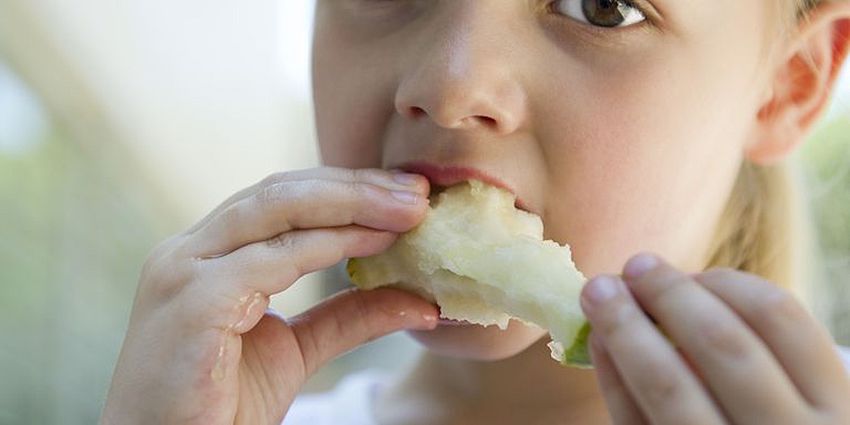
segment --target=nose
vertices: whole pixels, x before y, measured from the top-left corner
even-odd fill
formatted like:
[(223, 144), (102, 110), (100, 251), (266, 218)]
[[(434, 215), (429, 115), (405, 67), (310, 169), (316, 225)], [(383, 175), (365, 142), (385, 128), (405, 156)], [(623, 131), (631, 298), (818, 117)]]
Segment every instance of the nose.
[(411, 120), (429, 120), (439, 127), (450, 129), (485, 129), (500, 134), (509, 134), (521, 127), (526, 117), (526, 95), (518, 78), (519, 70), (514, 64), (515, 40), (508, 40), (510, 33), (504, 25), (504, 18), (498, 19), (486, 6), (492, 2), (457, 0), (449, 2), (455, 10), (443, 14), (444, 18), (434, 20), (439, 27), (429, 27), (423, 40), (427, 40), (411, 53), (395, 96), (395, 108), (400, 115)]

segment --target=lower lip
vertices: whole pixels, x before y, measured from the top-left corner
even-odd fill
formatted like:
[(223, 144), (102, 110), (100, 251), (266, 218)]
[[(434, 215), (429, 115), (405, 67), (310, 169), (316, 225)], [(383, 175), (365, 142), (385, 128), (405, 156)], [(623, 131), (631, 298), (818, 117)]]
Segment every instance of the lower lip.
[(438, 325), (441, 326), (451, 326), (455, 327), (464, 326), (469, 326), (474, 324), (472, 323), (461, 320), (454, 320), (450, 319), (440, 318), (438, 321)]

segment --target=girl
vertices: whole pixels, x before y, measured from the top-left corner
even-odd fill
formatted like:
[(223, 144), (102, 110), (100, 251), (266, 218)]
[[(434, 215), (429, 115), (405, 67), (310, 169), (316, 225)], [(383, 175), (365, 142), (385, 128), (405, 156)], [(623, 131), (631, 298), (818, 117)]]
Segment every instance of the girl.
[[(320, 424), (315, 408), (336, 414), (331, 423), (432, 424), (542, 424), (555, 423), (682, 424), (850, 424), (850, 380), (830, 336), (788, 293), (811, 278), (792, 268), (799, 257), (792, 224), (793, 203), (783, 161), (801, 143), (823, 111), (848, 48), (850, 2), (806, 0), (449, 0), (318, 0), (314, 44), (314, 92), (319, 142), (325, 167), (273, 175), (231, 197), (192, 228), (158, 245), (144, 266), (128, 330), (103, 414), (103, 423), (273, 424), (282, 421), (305, 379), (336, 355), (386, 333), (404, 329), (429, 349), (410, 373), (374, 387), (353, 399), (326, 397), (296, 405), (289, 420)], [(592, 324), (593, 371), (564, 368), (549, 359), (543, 331), (514, 322), (506, 331), (439, 320), (437, 307), (410, 294), (391, 289), (343, 292), (288, 320), (266, 311), (269, 296), (285, 290), (300, 276), (346, 259), (379, 253), (423, 218), (430, 187), (475, 177), (497, 179), (517, 194), (523, 207), (542, 216), (549, 239), (572, 245), (577, 266), (591, 278), (582, 293), (582, 306)]]

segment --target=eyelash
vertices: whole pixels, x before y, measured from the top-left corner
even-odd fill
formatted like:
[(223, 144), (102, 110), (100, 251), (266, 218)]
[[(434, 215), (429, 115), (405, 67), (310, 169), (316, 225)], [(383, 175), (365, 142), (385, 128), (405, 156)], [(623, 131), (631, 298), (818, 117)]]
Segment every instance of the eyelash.
[(565, 19), (572, 23), (578, 24), (588, 30), (602, 34), (606, 34), (626, 32), (638, 29), (644, 29), (649, 25), (654, 25), (653, 16), (642, 1), (624, 0), (627, 5), (634, 8), (640, 12), (645, 18), (642, 22), (636, 24), (623, 27), (604, 27), (578, 21), (571, 17), (557, 11), (557, 4), (560, 0), (552, 0), (547, 3), (546, 8), (547, 13), (555, 16), (559, 19)]

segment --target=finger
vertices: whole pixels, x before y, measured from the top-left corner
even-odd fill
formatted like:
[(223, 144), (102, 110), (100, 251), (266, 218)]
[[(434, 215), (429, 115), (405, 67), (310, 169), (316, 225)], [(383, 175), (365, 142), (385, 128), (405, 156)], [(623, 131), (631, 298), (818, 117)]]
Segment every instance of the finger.
[(339, 181), (357, 181), (386, 187), (390, 189), (403, 190), (407, 187), (413, 185), (416, 192), (423, 192), (428, 190), (427, 181), (395, 170), (371, 169), (354, 169), (334, 167), (317, 167), (312, 168), (275, 173), (255, 184), (241, 190), (227, 199), (197, 223), (184, 233), (190, 234), (195, 232), (204, 226), (213, 218), (217, 216), (225, 209), (231, 205), (256, 193), (263, 187), (278, 183), (289, 181), (314, 180), (319, 179)]
[(637, 301), (680, 348), (698, 370), (721, 407), (733, 422), (742, 424), (759, 423), (780, 423), (805, 410), (804, 402), (783, 370), (766, 346), (741, 319), (723, 302), (687, 275), (651, 254), (644, 254), (631, 258), (624, 268), (624, 276)]
[(693, 418), (701, 418), (701, 424), (722, 424), (723, 419), (706, 390), (689, 370), (683, 359), (641, 310), (619, 277), (602, 275), (590, 280), (582, 291), (581, 304), (591, 324), (593, 332), (604, 346), (620, 377), (650, 423), (657, 424), (674, 424), (693, 423)]
[(632, 397), (616, 369), (602, 342), (591, 331), (591, 354), (598, 381), (613, 423), (619, 425), (640, 425), (646, 423), (638, 406)]
[[(276, 311), (268, 309), (256, 325), (249, 331), (242, 335), (242, 346), (239, 379), (244, 380), (253, 378), (253, 385), (264, 385), (263, 393), (278, 397), (263, 404), (265, 411), (275, 420), (263, 421), (252, 418), (253, 422), (247, 418), (239, 423), (269, 423), (280, 424), (286, 411), (306, 380), (299, 352), (292, 349), (298, 345), (285, 318)], [(257, 406), (252, 406), (246, 410), (248, 414), (258, 413)]]
[[(317, 179), (279, 182), (266, 186), (254, 194), (229, 206), (190, 237), (186, 244), (201, 252), (195, 256), (205, 257), (223, 255), (247, 244), (272, 238), (279, 234), (295, 229), (342, 226), (355, 224), (376, 229), (403, 232), (415, 226), (424, 217), (428, 200), (424, 193), (393, 190), (369, 183), (322, 180)], [(419, 190), (418, 185), (410, 188)]]
[(816, 406), (835, 401), (836, 396), (850, 393), (843, 364), (836, 354), (833, 341), (827, 330), (815, 320), (789, 292), (757, 276), (729, 269), (713, 269), (693, 276), (697, 281), (732, 308), (764, 341), (790, 378), (808, 401)]
[(204, 226), (213, 218), (217, 216), (225, 209), (235, 203), (255, 193), (262, 182), (261, 182), (242, 189), (230, 196), (195, 224), (184, 232), (187, 235), (194, 233)]
[(270, 240), (251, 244), (238, 249), (226, 256), (203, 260), (199, 268), (199, 282), (205, 282), (204, 290), (226, 295), (230, 299), (238, 299), (258, 292), (268, 296), (285, 290), (303, 275), (329, 267), (346, 258), (369, 256), (386, 250), (397, 239), (397, 234), (353, 225), (344, 227), (301, 230), (284, 233)]
[(413, 294), (392, 288), (382, 288), (368, 291), (354, 290), (343, 291), (304, 313), (293, 318), (289, 322), (292, 328), (303, 356), (305, 369), (308, 376), (330, 360), (358, 346), (395, 331), (405, 329), (430, 330), (436, 328), (438, 313), (436, 306)]

